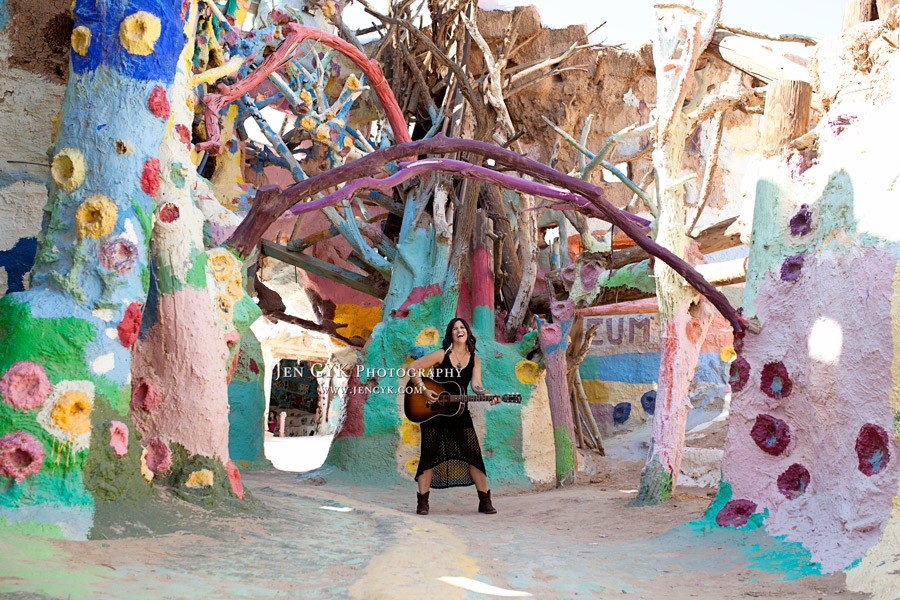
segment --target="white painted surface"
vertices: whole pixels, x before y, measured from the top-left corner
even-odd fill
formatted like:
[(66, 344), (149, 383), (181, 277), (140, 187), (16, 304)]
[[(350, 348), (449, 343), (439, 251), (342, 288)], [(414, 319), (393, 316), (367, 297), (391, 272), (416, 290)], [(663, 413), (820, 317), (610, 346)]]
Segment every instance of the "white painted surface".
[(267, 433), (264, 445), (265, 457), (272, 462), (276, 469), (292, 472), (304, 472), (316, 469), (322, 466), (328, 453), (334, 435), (285, 438), (275, 437)]

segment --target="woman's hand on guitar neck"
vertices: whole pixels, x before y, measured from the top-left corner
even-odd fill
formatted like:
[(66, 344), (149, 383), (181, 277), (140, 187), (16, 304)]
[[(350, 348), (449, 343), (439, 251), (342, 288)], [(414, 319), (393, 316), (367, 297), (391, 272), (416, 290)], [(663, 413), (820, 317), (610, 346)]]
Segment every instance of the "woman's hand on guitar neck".
[[(473, 390), (476, 394), (484, 396), (490, 395), (488, 391), (482, 386), (474, 385)], [(490, 405), (497, 405), (500, 401), (500, 397), (495, 397), (490, 400)]]

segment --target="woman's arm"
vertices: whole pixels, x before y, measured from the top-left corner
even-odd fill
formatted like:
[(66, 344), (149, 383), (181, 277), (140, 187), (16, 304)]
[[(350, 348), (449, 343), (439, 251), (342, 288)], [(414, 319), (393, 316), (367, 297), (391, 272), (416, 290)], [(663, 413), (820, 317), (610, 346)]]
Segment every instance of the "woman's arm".
[[(480, 358), (476, 355), (474, 358), (475, 362), (473, 369), (473, 373), (471, 385), (473, 391), (479, 395), (489, 395), (489, 392), (482, 386), (482, 378)], [(491, 405), (499, 403), (499, 398), (491, 401)]]
[(441, 363), (444, 357), (445, 350), (438, 349), (415, 360), (406, 367), (407, 372), (413, 371), (409, 379), (413, 386), (419, 389), (423, 386), (421, 374)]

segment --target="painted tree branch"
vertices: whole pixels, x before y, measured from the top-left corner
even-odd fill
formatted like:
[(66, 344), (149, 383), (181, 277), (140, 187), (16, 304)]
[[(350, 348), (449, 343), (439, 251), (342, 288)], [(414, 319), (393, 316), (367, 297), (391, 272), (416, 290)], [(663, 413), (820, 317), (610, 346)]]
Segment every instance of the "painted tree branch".
[(219, 94), (207, 94), (204, 98), (206, 106), (216, 114), (229, 104), (260, 85), (270, 74), (279, 70), (300, 52), (302, 42), (309, 40), (317, 41), (342, 53), (361, 69), (371, 83), (392, 128), (395, 140), (400, 144), (411, 140), (402, 112), (377, 62), (371, 60), (353, 45), (339, 37), (315, 28), (288, 22), (283, 28), (288, 32), (283, 42), (250, 74), (233, 85), (219, 84), (218, 88)]
[[(579, 179), (562, 174), (548, 166), (488, 143), (438, 136), (433, 138), (395, 146), (376, 152), (288, 187), (269, 200), (255, 202), (249, 214), (226, 243), (241, 256), (248, 256), (269, 226), (280, 216), (303, 200), (319, 192), (375, 173), (389, 162), (411, 155), (462, 152), (475, 153), (525, 174), (567, 190), (576, 196), (567, 200), (582, 207), (584, 199), (596, 210), (594, 214), (618, 227), (640, 246), (670, 266), (708, 299), (732, 325), (736, 332), (742, 332), (745, 327), (724, 295), (708, 283), (686, 262), (647, 237), (641, 228), (650, 222), (616, 208), (605, 199), (601, 188)], [(298, 213), (320, 208), (322, 200), (296, 206), (292, 212)], [(547, 188), (540, 192), (558, 194), (562, 192)], [(485, 168), (494, 177), (504, 175)]]

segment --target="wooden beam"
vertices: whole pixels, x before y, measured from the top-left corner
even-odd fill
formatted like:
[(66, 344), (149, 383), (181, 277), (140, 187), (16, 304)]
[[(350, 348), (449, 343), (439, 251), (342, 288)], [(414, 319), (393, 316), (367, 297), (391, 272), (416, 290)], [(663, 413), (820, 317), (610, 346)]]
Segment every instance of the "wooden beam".
[(714, 35), (708, 49), (712, 54), (740, 70), (767, 83), (781, 79), (786, 79), (810, 82), (810, 77), (806, 68), (788, 59), (776, 54), (766, 47), (760, 41), (744, 36), (737, 35), (723, 30), (718, 30)]
[(375, 286), (369, 277), (326, 262), (311, 256), (296, 252), (292, 252), (285, 247), (263, 239), (260, 243), (260, 252), (264, 255), (272, 257), (327, 279), (380, 299), (384, 299), (386, 295), (386, 290)]
[(654, 313), (658, 312), (658, 302), (656, 297), (637, 300), (584, 308), (576, 310), (576, 314), (583, 316), (605, 316)]
[(812, 87), (809, 82), (783, 79), (769, 83), (767, 87), (765, 107), (761, 128), (762, 157), (767, 158), (778, 155), (794, 140), (806, 134), (809, 128), (811, 101), (812, 103)]
[(696, 265), (695, 269), (703, 275), (705, 279), (717, 287), (745, 282), (746, 278), (748, 258), (744, 257), (727, 261)]
[[(735, 216), (700, 229), (695, 229), (690, 236), (699, 243), (701, 253), (706, 254), (742, 245), (739, 227), (737, 223), (739, 217)], [(638, 246), (634, 246), (621, 250), (614, 251), (614, 267), (619, 268), (649, 258), (649, 255)]]

